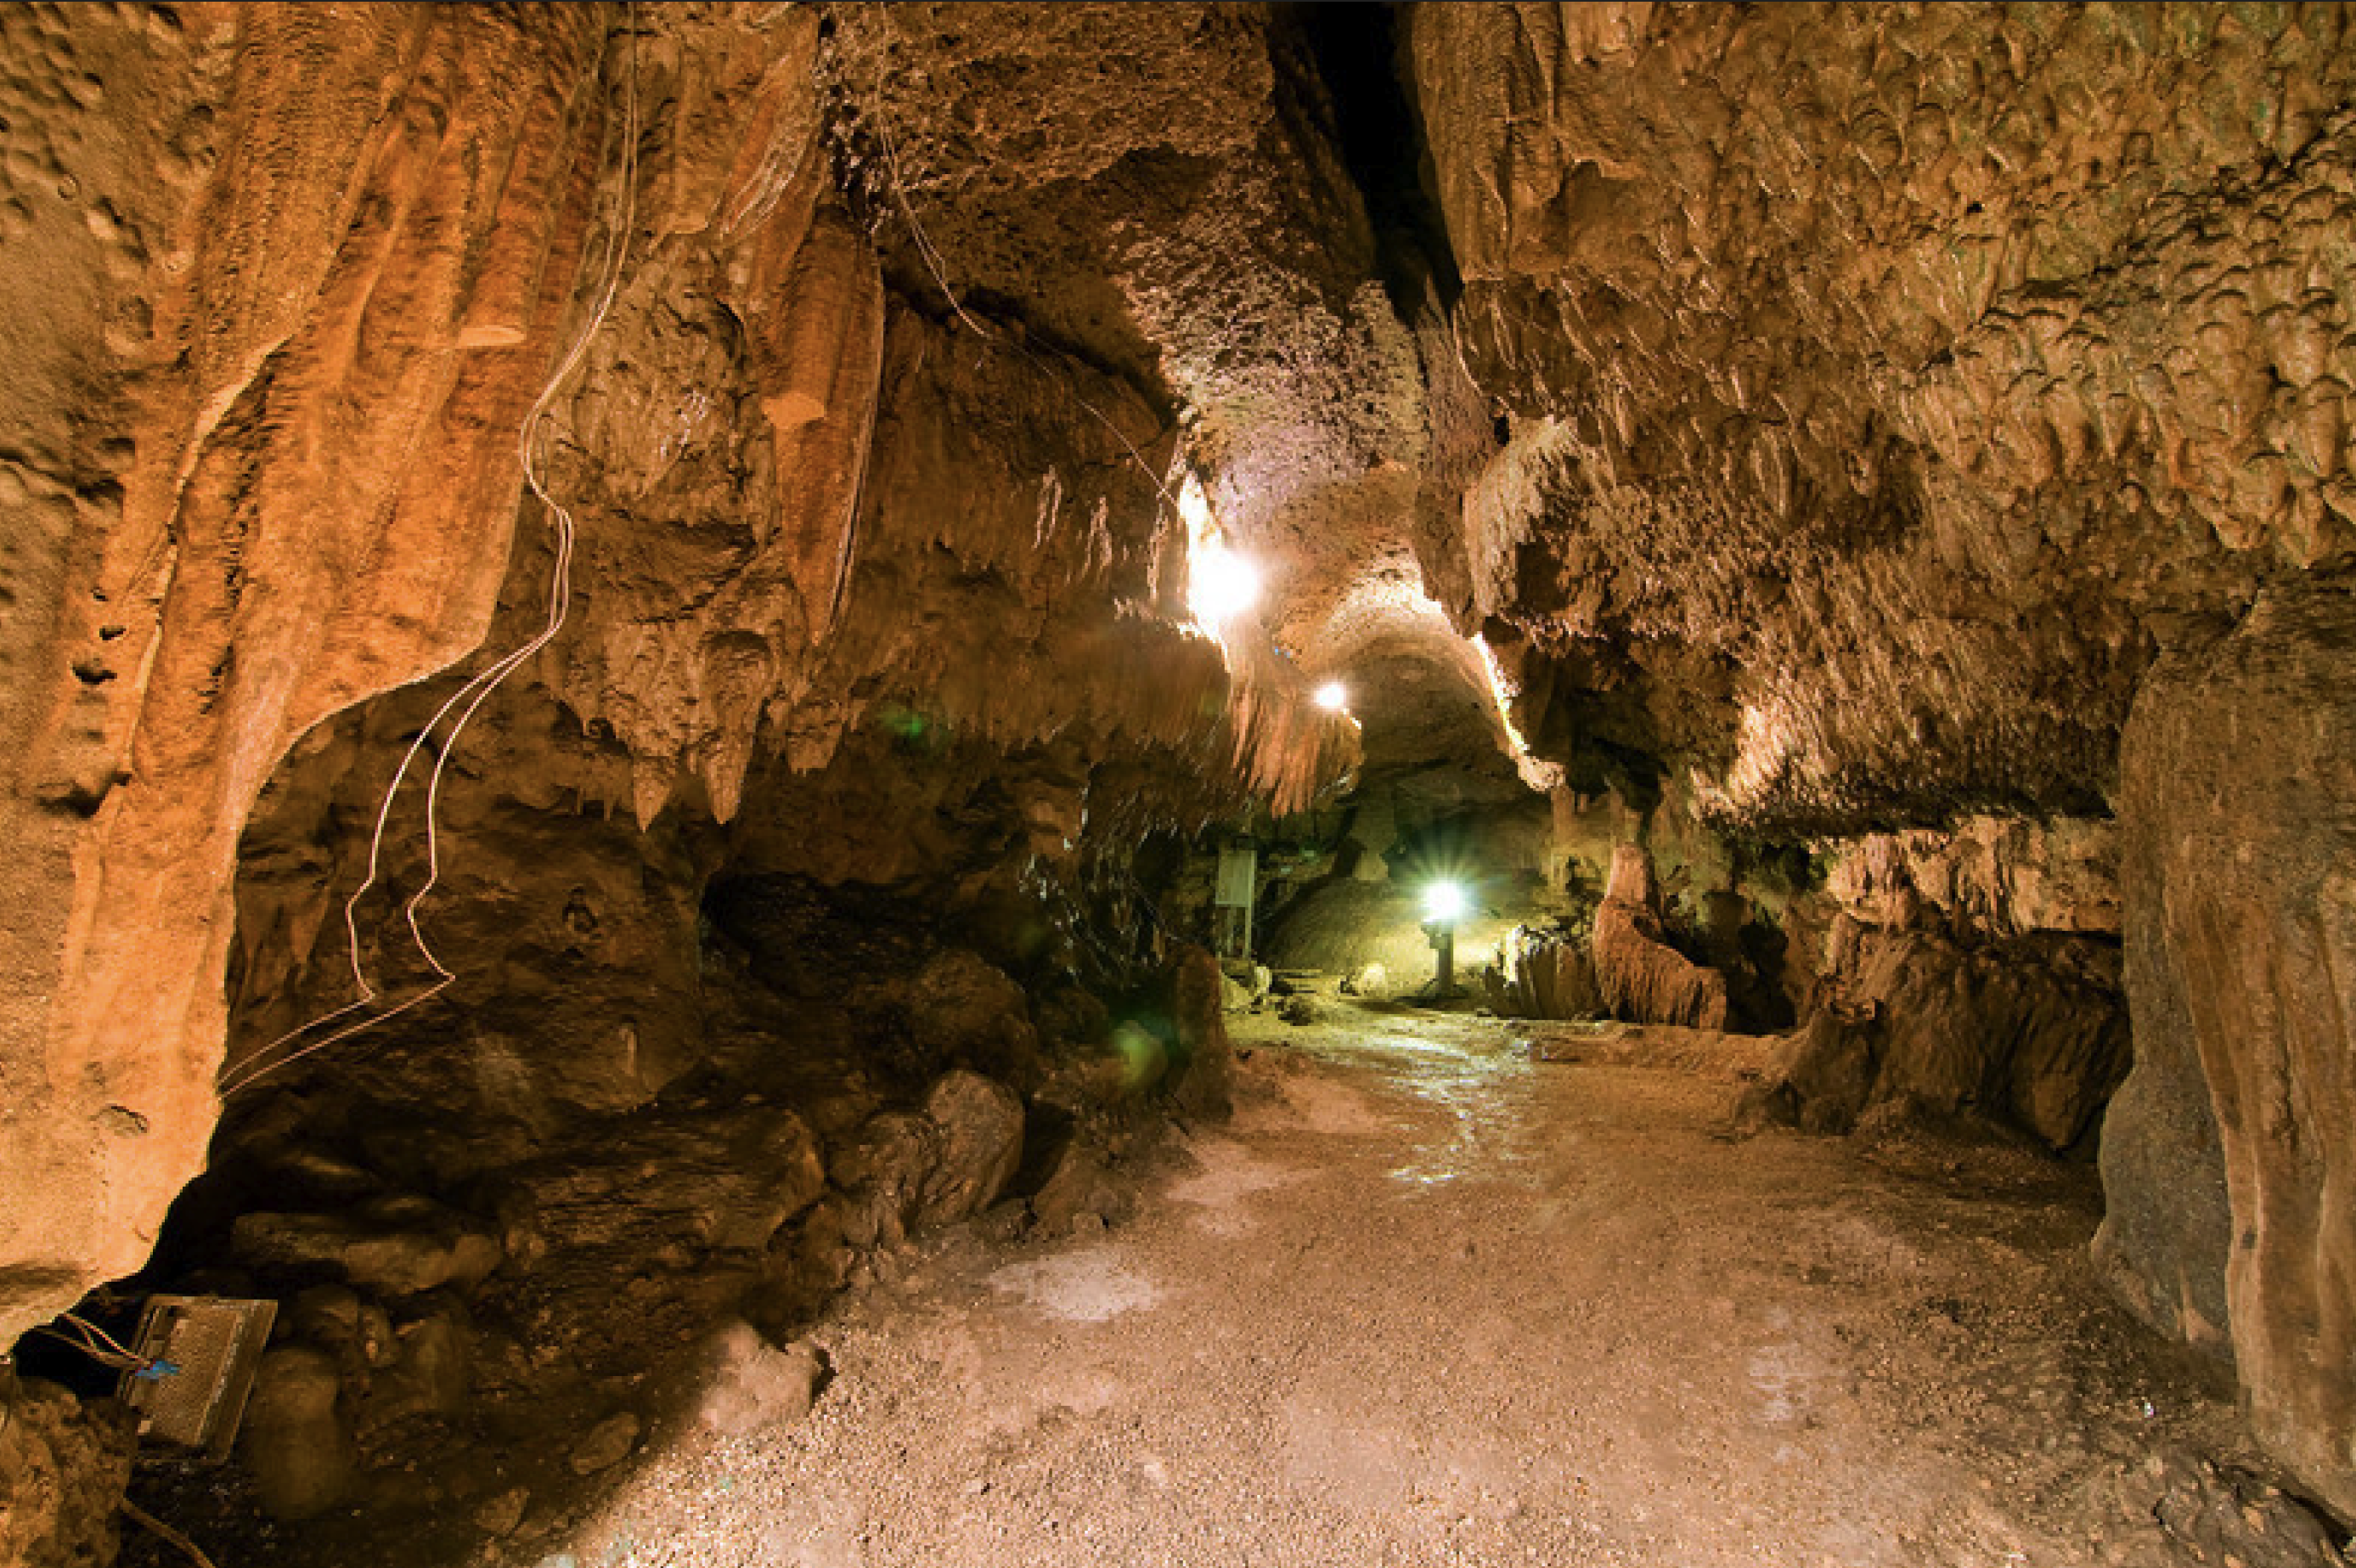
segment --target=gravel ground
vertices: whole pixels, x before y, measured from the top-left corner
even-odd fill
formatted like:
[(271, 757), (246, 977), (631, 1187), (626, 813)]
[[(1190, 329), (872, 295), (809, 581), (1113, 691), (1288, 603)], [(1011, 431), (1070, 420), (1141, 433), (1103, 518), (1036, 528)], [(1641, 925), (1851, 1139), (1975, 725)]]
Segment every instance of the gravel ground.
[(1695, 1068), (1687, 1038), (1671, 1072), (1622, 1047), (1606, 1061), (1535, 1063), (1515, 1026), (1468, 1017), (1363, 1010), (1303, 1029), (1247, 1019), (1234, 1122), (1176, 1133), (1131, 1225), (1068, 1238), (996, 1243), (962, 1230), (913, 1250), (815, 1331), (833, 1377), (806, 1418), (724, 1438), (683, 1419), (659, 1424), (622, 1482), (481, 1549), (478, 1563), (559, 1568), (1147, 1565), (1636, 1564), (1703, 1568), (2333, 1563), (2304, 1510), (2270, 1490), (2227, 1402), (2108, 1305), (2083, 1261), (2099, 1201), (2091, 1175), (2001, 1147), (1719, 1135), (1730, 1085)]

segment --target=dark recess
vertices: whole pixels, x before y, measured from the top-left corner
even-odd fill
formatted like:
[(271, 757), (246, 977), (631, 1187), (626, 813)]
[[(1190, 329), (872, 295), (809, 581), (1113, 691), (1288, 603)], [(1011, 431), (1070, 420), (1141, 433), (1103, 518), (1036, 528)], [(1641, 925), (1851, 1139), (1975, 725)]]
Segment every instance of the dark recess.
[(1363, 197), (1376, 242), (1376, 268), (1399, 319), (1412, 324), (1435, 303), (1442, 312), (1452, 311), (1462, 288), (1440, 209), (1424, 179), (1427, 153), (1423, 124), (1407, 82), (1400, 29), (1406, 8), (1393, 4), (1312, 3), (1279, 5), (1280, 16), (1300, 29), (1332, 102), (1344, 160)]

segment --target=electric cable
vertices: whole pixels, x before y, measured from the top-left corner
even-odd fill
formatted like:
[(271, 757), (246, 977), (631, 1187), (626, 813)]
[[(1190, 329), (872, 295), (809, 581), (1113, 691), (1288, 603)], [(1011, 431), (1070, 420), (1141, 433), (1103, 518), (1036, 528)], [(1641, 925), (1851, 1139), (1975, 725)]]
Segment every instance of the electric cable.
[(217, 1568), (211, 1559), (187, 1535), (145, 1510), (126, 1497), (119, 1501), (119, 1509), (128, 1518), (184, 1554), (198, 1568)]
[(102, 1328), (70, 1311), (60, 1314), (56, 1321), (64, 1326), (41, 1326), (29, 1330), (79, 1351), (107, 1369), (148, 1377), (168, 1375), (179, 1369), (171, 1363), (145, 1357), (128, 1348)]
[[(570, 510), (548, 491), (535, 447), (556, 396), (579, 368), (594, 338), (604, 327), (625, 273), (636, 208), (639, 103), (636, 0), (626, 0), (624, 15), (629, 45), (618, 220), (609, 230), (599, 266), (606, 281), (591, 317), (530, 408), (519, 431), (517, 452), (526, 488), (552, 513), (555, 549), (546, 619), (536, 635), (471, 678), (449, 696), (408, 746), (380, 800), (370, 841), (366, 877), (343, 906), (350, 966), (359, 993), (351, 1004), (300, 1025), (257, 1050), (246, 1068), (224, 1079), (217, 1092), (223, 1101), (284, 1067), (377, 1026), (439, 994), (458, 978), (435, 953), (418, 923), (418, 909), (442, 875), (437, 822), (439, 793), (451, 754), (476, 713), (515, 671), (554, 640), (569, 617), (576, 526)], [(361, 956), (357, 907), (381, 879), (383, 850), (395, 799), (419, 757), (454, 711), (457, 716), (436, 749), (426, 784), (423, 815), (427, 878), (404, 902), (400, 914), (414, 945), (435, 977), (430, 984), (380, 1012), (368, 1013), (380, 996), (367, 976)], [(357, 1014), (369, 1014), (300, 1048), (272, 1060), (272, 1053), (311, 1031)]]

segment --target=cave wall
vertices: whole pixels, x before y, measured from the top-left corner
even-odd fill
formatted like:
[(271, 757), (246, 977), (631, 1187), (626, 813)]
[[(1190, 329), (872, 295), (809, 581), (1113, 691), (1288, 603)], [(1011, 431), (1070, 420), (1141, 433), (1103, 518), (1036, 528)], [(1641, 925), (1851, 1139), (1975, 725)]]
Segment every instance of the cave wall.
[[(1096, 850), (1266, 799), (1303, 802), (1355, 760), (1351, 726), (1312, 708), (1297, 677), (1250, 664), (1184, 619), (1175, 564), (1185, 543), (1167, 488), (1178, 435), (1157, 390), (1047, 345), (1006, 340), (902, 295), (841, 191), (819, 104), (820, 16), (806, 7), (694, 7), (648, 12), (631, 65), (646, 123), (631, 265), (552, 422), (550, 483), (579, 524), (564, 628), (490, 697), (454, 751), (432, 843), (441, 866), (423, 929), (459, 973), (449, 998), (309, 1061), (286, 1030), (335, 1012), (354, 995), (341, 902), (366, 875), (369, 822), (399, 750), (455, 680), (359, 706), (307, 739), (279, 774), (247, 843), (229, 1080), (273, 1093), (282, 1057), (294, 1084), (349, 1074), (390, 1127), (443, 1119), (474, 1130), (473, 1158), (513, 1164), (591, 1120), (638, 1109), (727, 1052), (841, 1054), (869, 1022), (857, 973), (808, 998), (801, 1022), (746, 1021), (711, 983), (707, 895), (719, 886), (807, 886), (831, 898), (885, 897), (881, 919), (1019, 906), (1013, 922), (1053, 922)], [(381, 891), (357, 916), (363, 966), (411, 983), (434, 978), (398, 915), (428, 875), (426, 826), (412, 789), (395, 801)], [(536, 534), (516, 551), (488, 648), (517, 647), (539, 625), (556, 566), (550, 541)], [(629, 197), (608, 162), (601, 211)], [(466, 1170), (427, 1183), (454, 1192)]]
[[(540, 627), (556, 582), (544, 508), (515, 552), (517, 431), (560, 352), (599, 312), (605, 260), (625, 241), (623, 281), (541, 440), (547, 480), (582, 525), (566, 634), (525, 661), (453, 751), (461, 774), (444, 940), (480, 946), (526, 1020), (571, 905), (639, 914), (656, 995), (684, 970), (701, 886), (727, 853), (693, 836), (743, 816), (748, 778), (822, 770), (851, 737), (883, 726), (954, 735), (969, 774), (1006, 751), (1029, 757), (1003, 785), (1017, 853), (1072, 864), (1109, 835), (1239, 805), (1254, 792), (1301, 805), (1355, 757), (1349, 727), (1314, 711), (1289, 666), (1226, 649), (1186, 620), (1170, 401), (1151, 366), (1026, 340), (889, 287), (866, 212), (841, 196), (842, 143), (829, 139), (816, 10), (753, 5), (642, 7), (629, 34), (612, 9), (373, 8), (351, 19), (289, 7), (187, 6), (120, 16), (59, 7), (10, 13), (29, 65), (14, 101), (12, 328), (39, 350), (11, 478), (9, 683), (34, 744), (11, 756), (8, 1076), (7, 1185), (58, 1199), (12, 1207), (1, 1251), (10, 1335), (138, 1262), (210, 1133), (232, 944), (241, 993), (232, 1076), (288, 1026), (352, 999), (335, 914), (400, 744), (431, 710), (412, 695), (305, 742), (239, 938), (230, 878), (247, 811), (288, 747), (339, 711), (488, 645), (517, 648)], [(687, 1048), (660, 1031), (582, 1020), (591, 1048), (557, 1098), (622, 1101), (654, 1091)], [(922, 826), (844, 810), (829, 875), (904, 875)], [(423, 880), (414, 792), (396, 802), (383, 923)], [(363, 956), (412, 990), (434, 974), (371, 928)], [(695, 831), (633, 850), (610, 818), (645, 829), (675, 812)], [(504, 870), (555, 903), (525, 915), (496, 886)], [(625, 189), (619, 124), (638, 116), (637, 175)], [(47, 319), (31, 292), (42, 276), (76, 283)], [(1274, 124), (1265, 64), (1248, 124)]]
[[(2356, 594), (2343, 579), (2270, 588), (2229, 639), (2164, 660), (2137, 697), (2124, 758), (2129, 839), (2125, 884), (2138, 1064), (2104, 1146), (2105, 1186), (2116, 1193), (2101, 1250), (2136, 1279), (2156, 1321), (2182, 1321), (2189, 1337), (2214, 1337), (2221, 1304), (2251, 1417), (2261, 1436), (2339, 1509), (2356, 1508), (2356, 1036), (2351, 975), (2356, 972), (2356, 726), (2348, 672), (2356, 666)], [(2221, 1154), (2222, 1184), (2202, 1179), (2210, 1151)]]
[(1512, 6), (1419, 6), (1411, 18), (1413, 69), (1450, 240), (1465, 283), (1455, 317), (1469, 372), (1511, 424), (1511, 443), (1471, 489), (1443, 581), (1465, 583), (1452, 614), (1567, 678), (1526, 680), (1521, 731), (1564, 751), (1607, 742), (1699, 763), (1723, 812), (1760, 830), (1844, 832), (1969, 810), (2099, 811), (2114, 782), (2117, 730), (2153, 650), (2235, 617), (2264, 576), (2323, 561), (2349, 546), (2347, 228), (2351, 214), (2349, 14), (2340, 8)]
[(234, 852), (249, 805), (287, 744), (329, 712), (446, 662), (483, 635), (507, 561), (516, 428), (547, 370), (573, 284), (606, 103), (597, 90), (598, 15), (403, 5), (338, 16), (298, 7), (197, 6), (116, 12), (50, 5), (10, 11), (8, 317), (19, 364), (8, 462), (8, 699), (22, 739), (6, 758), (8, 970), (0, 1182), (16, 1197), (0, 1221), (0, 1338), (14, 1335), (143, 1257), (170, 1199), (202, 1159), (220, 1048)]
[[(2269, 1442), (2310, 1487), (2346, 1503), (2346, 1302), (2322, 1219), (2342, 1165), (2329, 1096), (2345, 1060), (2327, 961), (2329, 899), (2303, 879), (2239, 881), (2232, 936), (2198, 889), (2194, 843), (2329, 833), (2344, 811), (2333, 740), (2312, 741), (2313, 788), (2294, 791), (2274, 760), (2329, 724), (2266, 695), (2299, 739), (2269, 744), (2233, 785), (2219, 742), (2165, 715), (2199, 709), (2218, 723), (2276, 659), (2346, 677), (2343, 647), (2264, 597), (2343, 571), (2351, 556), (2351, 214), (2356, 170), (2348, 8), (1512, 5), (1415, 7), (1407, 54), (1462, 293), (1453, 317), (1465, 366), (1506, 439), (1465, 485), (1454, 522), (1419, 533), (1427, 582), (1505, 671), (1515, 727), (1580, 789), (1680, 776), (1699, 823), (1737, 842), (1839, 843), (1893, 830), (1970, 852), (1973, 821), (2117, 819), (2124, 897), (2086, 875), (2046, 914), (1945, 908), (1836, 922), (1804, 900), (1792, 909), (1828, 993), (1810, 1082), (1837, 1122), (1880, 1093), (1897, 1013), (1971, 1022), (2016, 964), (2062, 958), (2050, 979), (2131, 1002), (2136, 1061), (2103, 1137), (2111, 1220), (2102, 1248), (2129, 1302), (2169, 1332), (2233, 1352)], [(2176, 793), (2163, 732), (2218, 779), (2200, 816)], [(2084, 1120), (2076, 1093), (2012, 1112), (2057, 1143)], [(1913, 1083), (1954, 1102), (2005, 1090), (1942, 1072)], [(2107, 1047), (2091, 1035), (2053, 1042), (2101, 1080)], [(2016, 1021), (2053, 1011), (2026, 992), (1997, 1010)], [(2225, 634), (2211, 703), (2194, 674)], [(2256, 1028), (2222, 1011), (2247, 992)]]

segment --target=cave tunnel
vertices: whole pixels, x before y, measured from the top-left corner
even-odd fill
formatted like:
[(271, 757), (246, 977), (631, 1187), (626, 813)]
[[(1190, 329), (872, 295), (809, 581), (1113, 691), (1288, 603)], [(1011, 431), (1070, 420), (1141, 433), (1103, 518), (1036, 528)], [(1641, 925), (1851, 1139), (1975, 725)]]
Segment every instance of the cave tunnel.
[(40, 1568), (1377, 1563), (2304, 1568), (2347, 1563), (2356, 1518), (2356, 15), (2341, 5), (303, 5), (0, 6), (0, 1562)]

